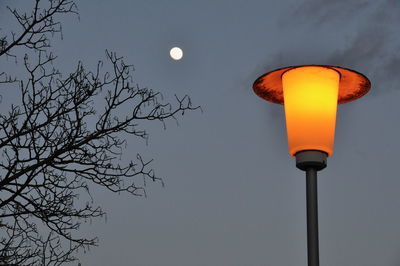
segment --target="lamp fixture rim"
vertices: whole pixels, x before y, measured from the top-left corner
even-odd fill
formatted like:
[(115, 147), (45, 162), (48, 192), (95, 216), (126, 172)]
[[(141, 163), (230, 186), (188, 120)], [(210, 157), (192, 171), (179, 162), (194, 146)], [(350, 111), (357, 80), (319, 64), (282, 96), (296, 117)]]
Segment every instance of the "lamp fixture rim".
[(331, 69), (336, 71), (340, 74), (338, 104), (341, 104), (353, 101), (365, 95), (371, 89), (371, 81), (364, 75), (354, 70), (338, 66), (322, 65), (299, 65), (295, 66), (284, 67), (265, 73), (255, 80), (253, 87), (254, 92), (260, 97), (268, 101), (279, 104), (284, 104), (283, 90), (282, 85), (282, 75), (286, 72), (293, 69), (303, 67), (322, 67)]

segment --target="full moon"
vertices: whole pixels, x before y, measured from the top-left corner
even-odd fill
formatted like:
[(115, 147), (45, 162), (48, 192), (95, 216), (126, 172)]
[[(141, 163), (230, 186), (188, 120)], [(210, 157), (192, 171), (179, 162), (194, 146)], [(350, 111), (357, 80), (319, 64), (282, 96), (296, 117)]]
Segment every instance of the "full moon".
[(173, 60), (178, 60), (182, 59), (183, 55), (183, 52), (181, 48), (177, 47), (173, 47), (170, 51), (170, 55)]

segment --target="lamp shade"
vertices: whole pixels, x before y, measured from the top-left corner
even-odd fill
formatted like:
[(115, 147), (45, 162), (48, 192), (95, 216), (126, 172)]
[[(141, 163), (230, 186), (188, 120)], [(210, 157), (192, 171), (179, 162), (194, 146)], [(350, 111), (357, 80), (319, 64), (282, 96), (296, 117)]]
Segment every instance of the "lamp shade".
[(255, 81), (253, 88), (257, 95), (267, 100), (275, 103), (284, 104), (289, 151), (292, 156), (301, 151), (310, 150), (314, 150), (323, 151), (329, 155), (333, 154), (337, 104), (352, 101), (362, 96), (368, 92), (370, 88), (370, 82), (366, 77), (361, 74), (351, 70), (337, 67), (314, 65), (290, 67), (273, 71), (262, 76)]

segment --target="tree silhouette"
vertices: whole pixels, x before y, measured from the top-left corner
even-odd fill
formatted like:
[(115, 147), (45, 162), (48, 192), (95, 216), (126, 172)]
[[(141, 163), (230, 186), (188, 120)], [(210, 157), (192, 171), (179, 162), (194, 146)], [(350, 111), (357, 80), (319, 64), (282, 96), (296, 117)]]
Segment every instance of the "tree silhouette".
[[(68, 75), (62, 74), (55, 68), (56, 58), (50, 51), (52, 35), (61, 32), (61, 24), (57, 17), (64, 14), (77, 14), (76, 4), (70, 0), (35, 0), (30, 14), (8, 8), (20, 25), (20, 33), (12, 32), (0, 37), (0, 59), (14, 58), (26, 71), (26, 78), (16, 77), (9, 73), (0, 72), (0, 86), (14, 86), (20, 90), (20, 101), (11, 105), (9, 112), (0, 116), (0, 265), (59, 265), (76, 260), (76, 252), (97, 244), (97, 239), (84, 237), (78, 231), (81, 223), (104, 214), (103, 210), (92, 201), (89, 187), (96, 184), (113, 192), (125, 192), (135, 195), (144, 195), (144, 180), (158, 180), (150, 166), (150, 162), (137, 155), (136, 159), (125, 165), (121, 164), (120, 158), (125, 148), (127, 135), (147, 140), (148, 136), (142, 122), (157, 120), (162, 122), (188, 110), (194, 110), (189, 97), (177, 98), (175, 103), (164, 103), (161, 93), (136, 85), (131, 75), (133, 69), (114, 53), (106, 51), (106, 60), (98, 63), (96, 69), (90, 71), (80, 62), (74, 71)], [(20, 58), (20, 47), (25, 55)], [(129, 113), (124, 112), (129, 105)]]

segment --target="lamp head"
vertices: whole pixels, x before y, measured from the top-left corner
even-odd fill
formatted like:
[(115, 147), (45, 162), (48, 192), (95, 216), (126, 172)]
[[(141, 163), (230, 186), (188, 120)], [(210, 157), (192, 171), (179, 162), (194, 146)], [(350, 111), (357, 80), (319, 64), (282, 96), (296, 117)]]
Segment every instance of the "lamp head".
[(334, 66), (314, 65), (306, 65), (302, 66), (294, 66), (278, 69), (267, 73), (258, 78), (253, 84), (253, 88), (256, 94), (262, 98), (268, 101), (279, 104), (283, 104), (285, 108), (287, 135), (288, 135), (289, 152), (293, 157), (299, 152), (309, 150), (315, 150), (325, 152), (329, 157), (333, 152), (334, 137), (336, 117), (337, 104), (347, 103), (359, 98), (367, 93), (371, 86), (370, 81), (363, 75), (355, 71), (348, 69)]

